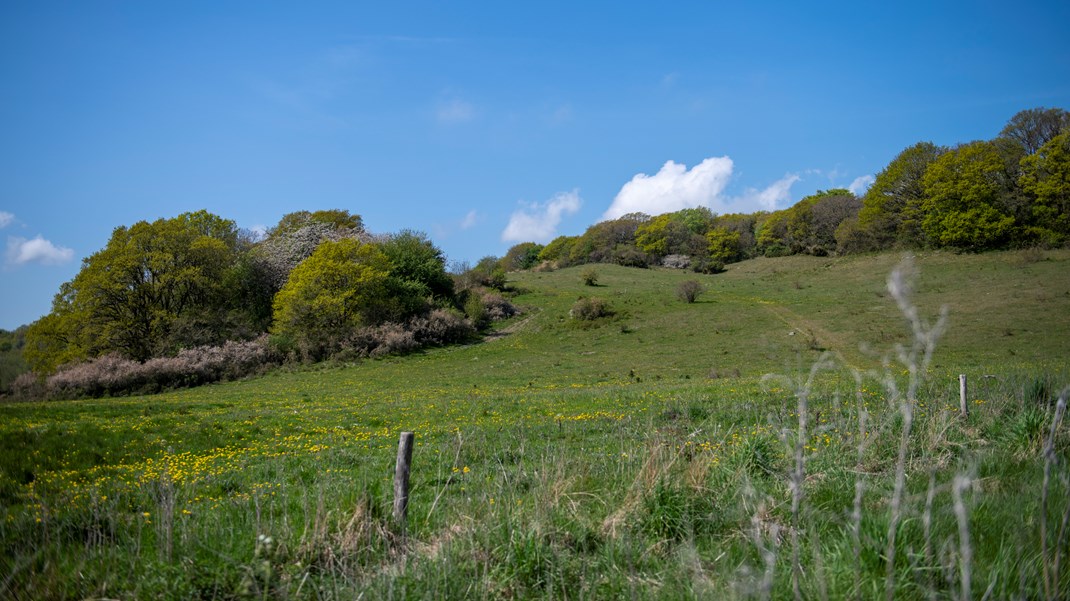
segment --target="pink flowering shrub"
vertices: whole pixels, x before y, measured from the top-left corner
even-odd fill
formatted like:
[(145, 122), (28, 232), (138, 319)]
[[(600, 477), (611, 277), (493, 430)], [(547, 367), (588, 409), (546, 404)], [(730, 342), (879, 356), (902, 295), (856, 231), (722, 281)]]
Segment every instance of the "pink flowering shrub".
[(142, 363), (111, 354), (88, 361), (65, 365), (45, 380), (45, 395), (55, 398), (63, 398), (157, 392), (161, 390), (194, 386), (217, 381), (235, 379), (263, 371), (267, 366), (276, 364), (280, 361), (268, 344), (265, 336), (246, 342), (229, 341), (221, 346), (204, 346), (183, 350), (173, 357), (158, 357)]

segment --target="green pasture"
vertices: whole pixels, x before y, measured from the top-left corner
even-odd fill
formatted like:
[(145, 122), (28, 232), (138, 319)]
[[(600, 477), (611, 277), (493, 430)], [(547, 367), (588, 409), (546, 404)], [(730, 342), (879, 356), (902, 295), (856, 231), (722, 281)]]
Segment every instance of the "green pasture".
[[(400, 599), (405, 598), (934, 598), (1056, 598), (1069, 593), (1067, 428), (1056, 423), (1056, 398), (1070, 383), (1070, 251), (1047, 251), (1041, 256), (1017, 252), (980, 254), (917, 253), (914, 302), (925, 321), (935, 322), (946, 305), (948, 327), (913, 398), (903, 395), (910, 374), (894, 349), (911, 347), (911, 334), (885, 283), (901, 255), (755, 259), (714, 276), (598, 265), (597, 287), (582, 284), (583, 268), (509, 274), (522, 313), (478, 343), (368, 361), (281, 369), (260, 378), (150, 396), (0, 405), (0, 598)], [(390, 518), (394, 458), (400, 431), (416, 432), (409, 517), (403, 525)], [(569, 310), (580, 297), (603, 298), (614, 314), (587, 324), (569, 318)], [(695, 304), (678, 301), (675, 287), (692, 278), (706, 286)], [(970, 378), (969, 418), (959, 418), (958, 374)], [(896, 495), (896, 472), (904, 471), (903, 489)]]

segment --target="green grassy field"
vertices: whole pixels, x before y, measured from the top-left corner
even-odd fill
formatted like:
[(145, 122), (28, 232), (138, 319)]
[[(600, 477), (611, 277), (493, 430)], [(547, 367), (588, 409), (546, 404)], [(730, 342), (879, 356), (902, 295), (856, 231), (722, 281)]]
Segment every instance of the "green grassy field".
[[(717, 276), (598, 265), (598, 287), (583, 286), (580, 268), (510, 275), (524, 311), (483, 342), (358, 363), (278, 371), (260, 378), (146, 397), (0, 405), (0, 598), (366, 598), (939, 598), (1060, 598), (1070, 593), (1067, 569), (1070, 471), (1066, 429), (1056, 418), (1055, 399), (1070, 383), (1070, 251), (1049, 251), (1042, 258), (1015, 252), (972, 255), (918, 253), (914, 303), (930, 323), (946, 305), (949, 325), (913, 395), (906, 392), (910, 374), (892, 350), (914, 340), (885, 283), (900, 255), (835, 258), (794, 257), (746, 261)], [(416, 432), (409, 520), (405, 527), (390, 520), (391, 480), (399, 431)], [(580, 326), (567, 313), (581, 295), (603, 298), (615, 314)], [(696, 278), (708, 288), (693, 305), (676, 300), (676, 285)], [(970, 418), (958, 418), (959, 373), (971, 379)]]

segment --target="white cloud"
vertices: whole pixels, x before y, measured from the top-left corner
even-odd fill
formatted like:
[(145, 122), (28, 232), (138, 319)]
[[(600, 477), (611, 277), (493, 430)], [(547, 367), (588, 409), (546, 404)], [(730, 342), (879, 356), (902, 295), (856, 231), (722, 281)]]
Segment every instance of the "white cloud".
[(580, 208), (582, 201), (577, 190), (555, 194), (553, 198), (543, 203), (525, 203), (526, 207), (513, 212), (508, 224), (501, 234), (502, 241), (525, 242), (547, 242), (553, 238), (564, 215), (575, 214)]
[(654, 215), (702, 206), (715, 208), (732, 175), (733, 163), (729, 156), (708, 158), (688, 171), (685, 164), (678, 164), (671, 160), (666, 162), (655, 175), (638, 174), (622, 187), (609, 208), (603, 215), (603, 219), (613, 219), (629, 213), (638, 212)]
[(475, 111), (472, 104), (459, 99), (454, 99), (446, 103), (440, 104), (436, 112), (437, 119), (443, 123), (457, 123), (469, 121), (474, 117)]
[(478, 220), (478, 213), (474, 210), (470, 210), (460, 222), (460, 229), (465, 230), (469, 229), (475, 226)]
[(876, 178), (872, 175), (864, 175), (854, 179), (848, 187), (849, 191), (856, 195), (862, 195), (874, 182)]
[(75, 252), (71, 249), (57, 246), (39, 235), (35, 238), (30, 240), (17, 237), (9, 237), (7, 243), (6, 264), (17, 266), (33, 263), (49, 265), (56, 265), (71, 261)]
[(717, 213), (752, 213), (758, 211), (772, 211), (790, 204), (792, 186), (803, 178), (797, 173), (790, 173), (762, 189), (749, 188), (736, 197), (723, 194), (732, 177), (734, 165), (729, 156), (708, 158), (689, 170), (683, 165), (670, 160), (654, 175), (638, 174), (622, 187), (610, 207), (603, 215), (603, 219), (614, 219), (628, 213), (637, 212), (655, 215), (701, 206), (706, 207)]
[(739, 197), (733, 200), (733, 205), (739, 205), (733, 211), (738, 212), (752, 212), (756, 210), (774, 211), (791, 201), (790, 192), (792, 185), (800, 180), (800, 176), (796, 174), (788, 174), (779, 180), (761, 190), (749, 188)]
[(0, 229), (4, 228), (11, 224), (14, 220), (15, 216), (12, 214), (4, 211), (0, 211)]

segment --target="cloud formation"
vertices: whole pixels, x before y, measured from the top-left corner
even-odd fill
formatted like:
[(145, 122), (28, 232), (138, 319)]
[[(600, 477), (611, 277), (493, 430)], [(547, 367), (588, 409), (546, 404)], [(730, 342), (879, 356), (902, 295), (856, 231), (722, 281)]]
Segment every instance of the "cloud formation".
[(603, 215), (603, 219), (614, 219), (629, 213), (638, 212), (654, 215), (702, 206), (713, 208), (730, 180), (733, 169), (733, 162), (728, 156), (707, 158), (688, 171), (686, 164), (678, 164), (671, 160), (667, 161), (655, 175), (638, 174), (622, 187), (609, 208)]
[(872, 175), (864, 175), (854, 179), (848, 187), (849, 191), (856, 195), (862, 195), (874, 182), (876, 178)]
[(582, 202), (577, 190), (559, 193), (544, 203), (524, 203), (525, 207), (514, 211), (508, 224), (501, 234), (501, 240), (507, 242), (549, 242), (556, 234), (557, 228), (564, 216), (574, 214), (579, 210)]
[(465, 230), (469, 229), (473, 227), (477, 224), (478, 218), (478, 214), (476, 210), (470, 210), (460, 222), (460, 229)]
[(755, 210), (776, 211), (779, 205), (785, 204), (791, 200), (790, 193), (791, 186), (802, 178), (796, 174), (788, 174), (765, 188), (760, 190), (749, 188), (739, 197), (733, 200), (733, 204), (744, 207), (742, 211), (737, 208), (737, 212), (752, 212)]
[(4, 228), (11, 224), (14, 220), (15, 216), (12, 214), (4, 211), (0, 211), (0, 229)]
[(802, 178), (797, 174), (788, 174), (763, 189), (748, 188), (740, 196), (728, 196), (723, 193), (732, 177), (734, 165), (729, 156), (708, 158), (689, 170), (683, 165), (668, 160), (655, 175), (637, 174), (623, 186), (603, 216), (607, 220), (617, 218), (628, 213), (637, 212), (655, 215), (703, 206), (717, 213), (754, 212), (760, 210), (774, 211), (791, 200), (790, 191), (792, 186)]
[(34, 263), (46, 265), (56, 265), (68, 262), (73, 258), (74, 253), (73, 249), (57, 246), (39, 235), (29, 240), (17, 237), (9, 237), (7, 243), (6, 264), (12, 266), (19, 266)]

